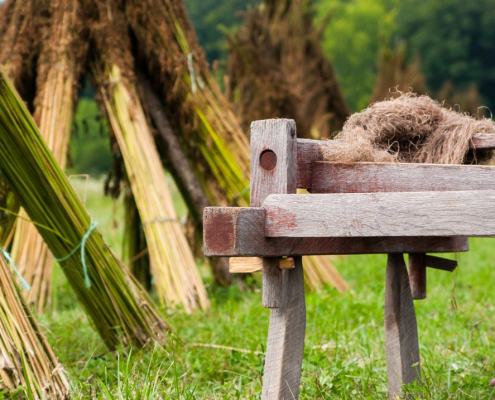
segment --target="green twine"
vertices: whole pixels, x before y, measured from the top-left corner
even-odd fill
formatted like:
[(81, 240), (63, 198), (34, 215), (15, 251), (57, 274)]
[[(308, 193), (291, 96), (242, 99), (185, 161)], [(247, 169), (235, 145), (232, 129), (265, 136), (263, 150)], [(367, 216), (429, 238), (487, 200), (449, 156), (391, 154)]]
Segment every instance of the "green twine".
[(32, 289), (31, 288), (30, 286), (25, 280), (20, 273), (16, 267), (10, 255), (5, 249), (1, 248), (0, 247), (0, 251), (3, 255), (6, 260), (12, 267), (14, 271), (14, 272), (18, 277), (23, 288), (23, 289), (28, 291)]
[(73, 256), (80, 247), (81, 249), (81, 258), (83, 269), (85, 284), (86, 288), (91, 288), (91, 282), (89, 278), (85, 256), (85, 249), (86, 243), (89, 238), (91, 234), (96, 228), (98, 225), (98, 223), (91, 220), (91, 224), (89, 230), (86, 232), (81, 241), (68, 255), (62, 258), (53, 258), (59, 263), (63, 262), (67, 260)]

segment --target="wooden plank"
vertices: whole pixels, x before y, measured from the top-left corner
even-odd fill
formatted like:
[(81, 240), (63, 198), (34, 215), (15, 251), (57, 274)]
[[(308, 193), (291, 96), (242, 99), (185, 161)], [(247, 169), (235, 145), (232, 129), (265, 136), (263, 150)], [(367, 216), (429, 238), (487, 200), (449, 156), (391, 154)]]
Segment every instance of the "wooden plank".
[(229, 269), (230, 273), (250, 273), (260, 271), (263, 269), (263, 258), (259, 257), (230, 257), (229, 260)]
[(425, 299), (427, 292), (427, 281), (426, 264), (425, 260), (426, 254), (422, 253), (410, 253), (408, 263), (409, 274), (409, 278), (412, 296), (413, 300)]
[(485, 134), (475, 134), (472, 139), (470, 146), (471, 149), (480, 149), (484, 150), (495, 149), (495, 134), (489, 134), (483, 133)]
[[(229, 269), (230, 273), (251, 273), (261, 271), (263, 270), (263, 257), (229, 257)], [(278, 269), (282, 270), (285, 269), (291, 269), (295, 267), (294, 260), (291, 256), (287, 258), (280, 258), (279, 260)]]
[(383, 193), (320, 194), (310, 195), (271, 195), (263, 202), (266, 214), (265, 227), (265, 236), (270, 237), (359, 237), (394, 236), (495, 236), (495, 190), (475, 191)]
[[(251, 137), (250, 141), (251, 157), (251, 178), (250, 183), (251, 207), (258, 207), (263, 203), (267, 196), (274, 193), (289, 194), (297, 193), (297, 139), (295, 121), (287, 119), (271, 119), (267, 120), (256, 121), (251, 124)], [(278, 266), (278, 261), (266, 259), (263, 265), (263, 305), (268, 308), (277, 308), (281, 302), (282, 290), (282, 274)]]
[[(298, 168), (299, 172), (297, 183), (297, 187), (309, 189), (311, 187), (313, 171), (313, 163), (319, 161), (325, 161), (324, 154), (325, 147), (335, 145), (331, 140), (323, 140), (297, 139)], [(486, 150), (495, 149), (495, 134), (475, 134), (470, 145), (470, 149), (475, 149)], [(327, 160), (331, 162), (336, 160)]]
[(269, 257), (299, 255), (353, 254), (398, 253), (417, 253), (460, 252), (469, 250), (467, 238), (435, 237), (394, 237), (340, 238), (265, 238), (265, 210), (261, 208), (247, 208), (233, 207), (229, 208), (211, 207), (204, 210), (204, 251), (206, 256), (225, 256), (242, 257), (265, 256)]
[(280, 308), (271, 310), (262, 391), (262, 400), (287, 400), (298, 399), (303, 355), (306, 318), (304, 287), (304, 281), (301, 257), (295, 257), (295, 269), (283, 270), (283, 303)]
[(489, 166), (463, 165), (408, 164), (400, 163), (396, 164), (388, 163), (340, 163), (318, 162), (314, 164), (311, 193), (360, 193), (393, 192), (449, 191), (480, 190), (490, 190), (495, 188), (495, 167)]
[(425, 255), (425, 262), (426, 266), (431, 268), (452, 272), (456, 269), (457, 265), (457, 261), (443, 258), (429, 255)]
[(393, 254), (388, 256), (386, 275), (385, 314), (385, 339), (387, 366), (389, 394), (389, 399), (396, 399), (395, 395), (401, 393), (401, 387), (403, 383), (408, 384), (420, 379), (419, 348), (416, 316), (406, 266), (402, 254)]

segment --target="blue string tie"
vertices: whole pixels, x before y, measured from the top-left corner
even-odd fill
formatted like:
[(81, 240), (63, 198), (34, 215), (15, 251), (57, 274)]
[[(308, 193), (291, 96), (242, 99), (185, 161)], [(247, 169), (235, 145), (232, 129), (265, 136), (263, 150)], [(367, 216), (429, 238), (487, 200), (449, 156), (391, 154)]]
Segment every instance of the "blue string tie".
[(0, 251), (6, 260), (12, 267), (14, 272), (18, 277), (20, 281), (20, 283), (23, 288), (23, 289), (28, 291), (31, 290), (31, 286), (27, 283), (18, 270), (15, 265), (10, 255), (5, 249), (1, 248), (0, 247)]
[(90, 227), (83, 237), (80, 243), (66, 256), (62, 258), (53, 258), (59, 263), (63, 262), (67, 260), (73, 256), (80, 247), (81, 251), (81, 260), (83, 268), (84, 279), (86, 288), (91, 288), (91, 282), (89, 278), (86, 261), (85, 254), (85, 249), (86, 243), (89, 238), (98, 225), (98, 222), (91, 221)]

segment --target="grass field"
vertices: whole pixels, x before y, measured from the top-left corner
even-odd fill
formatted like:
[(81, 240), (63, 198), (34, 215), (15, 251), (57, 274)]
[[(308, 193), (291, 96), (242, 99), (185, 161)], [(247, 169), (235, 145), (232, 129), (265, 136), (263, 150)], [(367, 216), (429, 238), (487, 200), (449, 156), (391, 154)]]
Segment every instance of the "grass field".
[[(54, 305), (41, 316), (42, 326), (70, 376), (75, 399), (260, 399), (265, 346), (269, 312), (261, 306), (261, 290), (255, 282), (247, 282), (252, 289), (242, 293), (236, 286), (229, 289), (215, 288), (207, 281), (212, 307), (208, 313), (186, 314), (180, 310), (162, 310), (165, 318), (176, 333), (164, 347), (152, 343), (143, 351), (107, 351), (85, 317), (61, 273), (57, 268)], [(459, 268), (453, 273), (429, 270), (428, 298), (415, 303), (418, 317), (424, 384), (405, 389), (424, 399), (495, 399), (495, 388), (489, 381), (495, 377), (495, 292), (493, 288), (495, 256), (495, 243), (489, 239), (471, 239), (471, 252), (458, 254)], [(307, 295), (307, 331), (300, 399), (385, 399), (387, 391), (383, 325), (384, 282), (386, 257), (382, 255), (369, 256), (354, 256), (335, 260), (336, 266), (353, 289), (341, 295), (331, 288)], [(118, 246), (121, 239), (121, 204), (100, 196), (102, 182), (92, 180), (86, 190), (80, 179), (76, 179), (77, 193), (87, 192), (87, 207), (112, 246)]]

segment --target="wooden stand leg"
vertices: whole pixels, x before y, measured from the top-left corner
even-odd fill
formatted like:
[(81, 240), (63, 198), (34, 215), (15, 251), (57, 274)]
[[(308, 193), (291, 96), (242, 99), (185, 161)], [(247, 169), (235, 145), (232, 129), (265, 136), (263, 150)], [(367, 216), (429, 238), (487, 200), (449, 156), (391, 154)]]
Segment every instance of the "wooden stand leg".
[(295, 257), (295, 269), (282, 270), (283, 278), (282, 303), (279, 308), (271, 309), (262, 393), (262, 400), (289, 400), (298, 399), (303, 355), (306, 320), (305, 298), (304, 291), (304, 281), (301, 257)]
[(401, 394), (401, 385), (420, 380), (419, 349), (417, 324), (406, 265), (402, 254), (389, 254), (387, 263), (386, 276), (385, 315), (385, 340), (388, 378), (389, 398), (393, 399), (395, 394)]
[(415, 300), (425, 299), (427, 294), (427, 282), (426, 259), (426, 254), (422, 253), (409, 253), (409, 261), (408, 265), (409, 269), (409, 277), (411, 290), (412, 294), (412, 298)]

